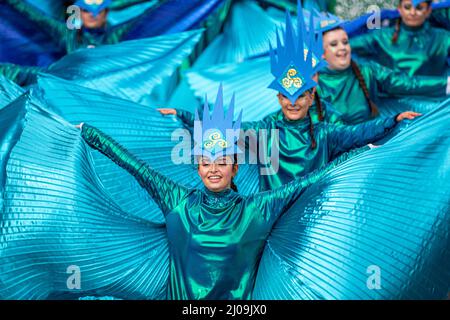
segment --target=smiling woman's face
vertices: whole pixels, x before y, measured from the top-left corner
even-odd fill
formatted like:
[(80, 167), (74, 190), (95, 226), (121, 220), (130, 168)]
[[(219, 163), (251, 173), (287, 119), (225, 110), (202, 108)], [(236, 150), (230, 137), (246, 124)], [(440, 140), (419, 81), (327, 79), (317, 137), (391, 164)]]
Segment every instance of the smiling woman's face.
[(350, 66), (351, 62), (351, 49), (347, 33), (341, 29), (337, 29), (327, 32), (323, 35), (324, 55), (330, 69), (337, 70), (345, 70)]
[(294, 105), (287, 97), (280, 93), (278, 93), (278, 97), (281, 108), (284, 115), (286, 119), (290, 121), (294, 121), (302, 119), (306, 116), (313, 102), (313, 96), (311, 92), (307, 91), (295, 101)]
[(207, 189), (213, 192), (220, 192), (231, 187), (231, 182), (233, 178), (236, 174), (238, 169), (238, 164), (233, 164), (233, 158), (230, 156), (218, 157), (213, 163), (209, 158), (205, 157), (200, 157), (199, 162), (198, 169), (198, 173)]

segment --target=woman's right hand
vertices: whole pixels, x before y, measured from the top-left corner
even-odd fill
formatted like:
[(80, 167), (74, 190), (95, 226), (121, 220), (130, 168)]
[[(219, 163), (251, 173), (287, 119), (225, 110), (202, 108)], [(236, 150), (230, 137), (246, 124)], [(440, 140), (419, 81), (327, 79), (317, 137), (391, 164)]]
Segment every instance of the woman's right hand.
[(161, 114), (166, 115), (177, 115), (177, 113), (176, 109), (172, 108), (161, 108), (157, 109)]
[(84, 125), (84, 122), (81, 123), (77, 125), (75, 125), (75, 127), (81, 130), (82, 130), (82, 126)]

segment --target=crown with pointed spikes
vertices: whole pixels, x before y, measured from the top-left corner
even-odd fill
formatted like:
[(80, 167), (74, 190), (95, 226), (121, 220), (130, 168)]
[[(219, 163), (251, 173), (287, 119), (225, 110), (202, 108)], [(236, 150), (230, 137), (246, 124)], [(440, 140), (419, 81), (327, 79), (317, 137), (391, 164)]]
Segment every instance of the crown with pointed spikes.
[(112, 1), (113, 0), (76, 0), (75, 5), (83, 9), (92, 13), (94, 17), (98, 15), (101, 11), (109, 7)]
[(301, 7), (300, 2), (298, 2), (298, 17), (305, 21), (309, 20), (309, 28), (302, 28), (304, 31), (304, 39), (309, 39), (309, 45), (305, 44), (305, 49), (304, 54), (306, 59), (310, 48), (312, 52), (312, 65), (314, 74), (318, 72), (322, 69), (328, 65), (325, 59), (323, 59), (324, 50), (323, 47), (323, 34), (320, 32), (316, 32), (314, 22), (317, 17), (317, 13), (304, 11), (309, 15), (309, 19), (304, 19), (303, 11)]
[[(301, 4), (298, 1), (298, 9), (297, 30), (295, 31), (290, 14), (286, 11), (286, 28), (283, 34), (283, 45), (277, 29), (276, 35), (277, 47), (275, 51), (269, 42), (270, 50), (271, 72), (276, 79), (269, 85), (269, 88), (276, 90), (288, 98), (293, 103), (306, 91), (317, 85), (312, 79), (315, 73), (313, 67), (313, 52), (307, 48), (314, 48), (315, 36), (313, 32), (307, 37), (308, 33), (305, 26)], [(305, 46), (305, 40), (309, 40), (309, 45)], [(323, 59), (316, 57), (317, 62)]]
[(324, 33), (331, 30), (342, 26), (342, 25), (345, 21), (338, 17), (330, 13), (326, 12), (319, 12), (316, 10), (314, 10), (316, 16), (313, 16), (314, 25), (315, 29), (314, 27), (316, 33)]
[(242, 153), (237, 144), (239, 137), (242, 115), (242, 109), (235, 123), (233, 120), (234, 114), (234, 105), (235, 97), (233, 93), (226, 115), (223, 106), (223, 89), (221, 84), (219, 88), (215, 104), (211, 116), (209, 110), (209, 105), (205, 96), (205, 100), (202, 121), (199, 117), (198, 110), (196, 112), (194, 126), (194, 141), (195, 145), (192, 154), (196, 156), (201, 155), (210, 158), (212, 162), (219, 157), (228, 155), (232, 155)]

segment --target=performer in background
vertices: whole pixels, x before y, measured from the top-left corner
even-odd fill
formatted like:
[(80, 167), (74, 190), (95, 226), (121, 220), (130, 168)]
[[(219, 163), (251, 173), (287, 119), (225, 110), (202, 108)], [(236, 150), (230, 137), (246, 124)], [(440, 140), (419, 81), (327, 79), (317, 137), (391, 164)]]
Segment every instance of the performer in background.
[(448, 68), (447, 64), (447, 60), (450, 50), (450, 35), (449, 31), (439, 28), (435, 28), (430, 26), (428, 19), (432, 11), (431, 5), (431, 1), (411, 0), (400, 0), (398, 8), (401, 18), (396, 21), (395, 26), (374, 30), (363, 35), (352, 38), (350, 42), (353, 52), (359, 56), (370, 58), (387, 67), (396, 71), (404, 71), (410, 76), (418, 75), (439, 76), (446, 76)]

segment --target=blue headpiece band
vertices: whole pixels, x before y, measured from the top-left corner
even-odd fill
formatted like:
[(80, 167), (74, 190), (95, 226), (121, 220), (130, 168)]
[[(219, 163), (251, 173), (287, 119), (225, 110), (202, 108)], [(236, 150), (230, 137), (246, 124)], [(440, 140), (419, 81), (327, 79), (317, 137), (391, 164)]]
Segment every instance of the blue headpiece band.
[(108, 8), (112, 1), (113, 0), (76, 0), (75, 5), (83, 9), (92, 13), (94, 17), (98, 15), (101, 11), (107, 8)]
[[(277, 29), (276, 35), (277, 47), (275, 51), (270, 44), (270, 50), (271, 72), (276, 79), (269, 85), (269, 88), (276, 90), (288, 98), (293, 103), (306, 91), (318, 85), (311, 79), (316, 72), (313, 66), (313, 55), (316, 62), (315, 66), (322, 66), (322, 56), (315, 56), (314, 51), (318, 45), (318, 37), (312, 32), (308, 32), (306, 29), (301, 5), (298, 2), (297, 30), (295, 31), (290, 14), (286, 11), (286, 29), (282, 36), (283, 40), (283, 45)], [(307, 49), (312, 47), (312, 51)]]
[(194, 141), (195, 145), (193, 151), (193, 155), (197, 156), (199, 155), (207, 157), (213, 161), (219, 157), (224, 156), (242, 153), (237, 144), (239, 138), (242, 115), (242, 110), (240, 113), (237, 120), (233, 122), (234, 110), (234, 95), (233, 95), (226, 114), (224, 113), (223, 100), (223, 92), (222, 85), (220, 85), (212, 114), (210, 115), (208, 103), (206, 97), (205, 99), (202, 122), (200, 120), (198, 112), (196, 110), (196, 119), (194, 123)]

